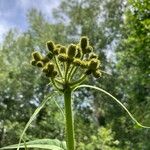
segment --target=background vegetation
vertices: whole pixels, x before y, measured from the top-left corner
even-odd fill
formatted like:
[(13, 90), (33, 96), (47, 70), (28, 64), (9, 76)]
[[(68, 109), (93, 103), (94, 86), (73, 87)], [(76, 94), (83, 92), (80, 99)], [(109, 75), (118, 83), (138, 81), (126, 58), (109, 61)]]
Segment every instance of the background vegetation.
[[(41, 102), (44, 96), (50, 92), (52, 87), (48, 85), (48, 79), (35, 68), (30, 65), (31, 53), (36, 49), (43, 53), (45, 49), (45, 43), (50, 39), (58, 43), (66, 44), (72, 42), (76, 42), (83, 35), (87, 35), (98, 54), (102, 64), (101, 68), (112, 75), (103, 74), (102, 78), (96, 80), (91, 77), (88, 82), (92, 85), (96, 85), (103, 88), (121, 100), (140, 122), (146, 125), (150, 125), (150, 83), (149, 76), (150, 72), (149, 68), (150, 60), (150, 40), (149, 36), (150, 32), (150, 21), (149, 17), (150, 13), (150, 5), (148, 0), (141, 0), (137, 1), (133, 0), (81, 0), (62, 0), (58, 8), (53, 11), (53, 15), (55, 19), (55, 23), (48, 22), (43, 14), (34, 9), (30, 10), (27, 15), (27, 20), (29, 25), (28, 30), (22, 33), (13, 29), (8, 32), (1, 44), (0, 55), (0, 147), (10, 144), (17, 143), (20, 135), (26, 123), (35, 109)], [(150, 130), (137, 128), (122, 109), (112, 102), (110, 98), (104, 95), (94, 91), (88, 91), (86, 89), (75, 93), (74, 109), (75, 121), (76, 138), (79, 150), (150, 150)], [(28, 130), (25, 136), (26, 140), (41, 138), (53, 138), (64, 139), (64, 124), (62, 116), (54, 102), (50, 101), (39, 114)], [(63, 109), (63, 103), (60, 96), (57, 100)]]

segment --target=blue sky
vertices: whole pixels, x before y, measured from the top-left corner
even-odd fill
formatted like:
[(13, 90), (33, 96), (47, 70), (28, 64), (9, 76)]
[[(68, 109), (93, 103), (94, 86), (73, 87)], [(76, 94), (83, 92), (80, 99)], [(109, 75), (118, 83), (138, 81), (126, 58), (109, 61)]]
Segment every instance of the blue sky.
[(32, 8), (35, 8), (39, 10), (50, 20), (52, 19), (52, 9), (57, 7), (59, 4), (60, 0), (0, 0), (0, 41), (2, 41), (3, 37), (7, 31), (11, 28), (17, 28), (21, 31), (25, 31), (26, 30), (28, 25), (27, 26), (26, 15), (28, 10)]

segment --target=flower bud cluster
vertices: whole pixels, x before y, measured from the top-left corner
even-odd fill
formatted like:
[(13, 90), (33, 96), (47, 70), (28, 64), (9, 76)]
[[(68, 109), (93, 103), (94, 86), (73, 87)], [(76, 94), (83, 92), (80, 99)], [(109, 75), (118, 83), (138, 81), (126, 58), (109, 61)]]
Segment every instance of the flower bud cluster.
[[(99, 78), (101, 75), (100, 68), (99, 70), (100, 64), (100, 60), (99, 62), (98, 57), (93, 51), (93, 47), (90, 45), (88, 37), (82, 36), (78, 44), (71, 44), (67, 47), (64, 46), (59, 44), (55, 44), (51, 41), (48, 41), (46, 44), (47, 50), (48, 48), (48, 53), (44, 56), (43, 56), (38, 52), (33, 52), (32, 55), (32, 59), (31, 64), (38, 67), (42, 68), (42, 70), (48, 78), (49, 77), (53, 78), (56, 77), (58, 74), (60, 78), (60, 71), (65, 72), (64, 68), (67, 68), (62, 65), (68, 66), (66, 65), (68, 65), (71, 67), (78, 68), (76, 69), (80, 68), (84, 70), (85, 75), (89, 75), (92, 74), (95, 78)], [(57, 59), (58, 61), (59, 64), (55, 64)], [(61, 67), (59, 69), (58, 65)]]
[(53, 56), (49, 51), (48, 54), (44, 57), (38, 52), (34, 52), (32, 53), (32, 57), (31, 64), (34, 66), (38, 66), (36, 67), (42, 68), (42, 70), (45, 74), (47, 77), (52, 77), (52, 78), (56, 76), (57, 74), (57, 72), (55, 68), (53, 62), (52, 64), (51, 60), (53, 57)]

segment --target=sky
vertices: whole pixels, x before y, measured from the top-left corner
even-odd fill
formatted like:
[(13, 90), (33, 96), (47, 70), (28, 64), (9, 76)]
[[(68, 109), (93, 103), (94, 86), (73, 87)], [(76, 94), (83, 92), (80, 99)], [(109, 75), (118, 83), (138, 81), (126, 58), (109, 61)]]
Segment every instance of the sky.
[(26, 19), (26, 15), (29, 9), (36, 8), (36, 9), (41, 11), (49, 20), (51, 20), (53, 19), (52, 14), (52, 10), (53, 8), (57, 8), (59, 4), (60, 0), (0, 0), (0, 42), (1, 42), (5, 34), (8, 30), (12, 28), (16, 28), (20, 30), (20, 31), (24, 31), (26, 30), (28, 25)]

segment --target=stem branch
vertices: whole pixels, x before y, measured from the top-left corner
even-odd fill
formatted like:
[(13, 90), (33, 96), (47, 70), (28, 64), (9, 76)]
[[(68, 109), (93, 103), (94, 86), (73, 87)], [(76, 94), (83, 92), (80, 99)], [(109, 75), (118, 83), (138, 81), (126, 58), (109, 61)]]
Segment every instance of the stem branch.
[(54, 58), (54, 59), (59, 73), (62, 78), (63, 78), (63, 75), (61, 71), (60, 66), (56, 57), (55, 55)]

